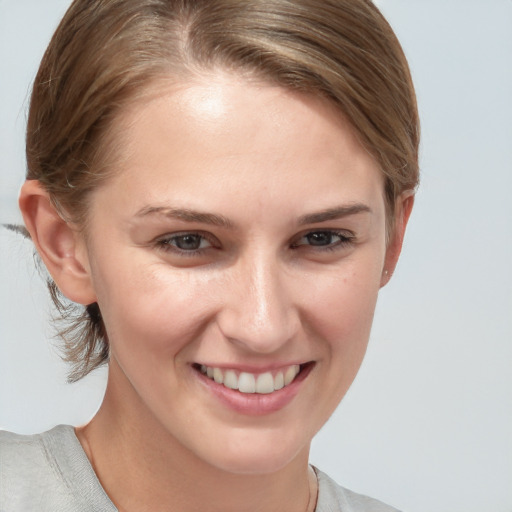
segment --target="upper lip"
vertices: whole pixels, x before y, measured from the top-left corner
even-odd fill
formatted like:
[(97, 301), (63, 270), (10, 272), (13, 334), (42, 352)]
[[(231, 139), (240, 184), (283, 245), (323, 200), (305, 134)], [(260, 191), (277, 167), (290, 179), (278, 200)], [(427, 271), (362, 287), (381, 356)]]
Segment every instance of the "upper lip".
[(203, 365), (207, 367), (218, 368), (224, 370), (234, 370), (240, 372), (244, 372), (258, 374), (269, 372), (274, 372), (284, 370), (289, 367), (295, 365), (303, 366), (314, 361), (310, 360), (291, 360), (293, 361), (262, 365), (241, 364), (231, 363), (224, 363), (202, 362), (194, 362), (193, 365), (199, 367)]

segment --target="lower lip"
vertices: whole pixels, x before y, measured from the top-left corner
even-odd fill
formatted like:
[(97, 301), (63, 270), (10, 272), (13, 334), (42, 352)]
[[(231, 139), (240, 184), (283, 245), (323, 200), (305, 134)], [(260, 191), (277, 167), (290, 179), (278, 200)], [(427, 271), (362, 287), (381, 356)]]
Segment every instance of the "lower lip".
[(217, 383), (195, 369), (192, 370), (200, 380), (203, 385), (226, 406), (235, 412), (251, 416), (256, 416), (268, 414), (281, 410), (292, 401), (299, 391), (302, 384), (308, 376), (315, 364), (311, 363), (304, 367), (291, 384), (286, 386), (281, 389), (268, 394), (246, 393), (231, 389)]

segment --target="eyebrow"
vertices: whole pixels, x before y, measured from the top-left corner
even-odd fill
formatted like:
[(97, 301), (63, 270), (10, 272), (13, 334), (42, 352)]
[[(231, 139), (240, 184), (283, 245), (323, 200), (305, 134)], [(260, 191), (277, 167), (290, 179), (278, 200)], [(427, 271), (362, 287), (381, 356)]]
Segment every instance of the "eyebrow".
[[(188, 222), (195, 222), (231, 229), (235, 227), (234, 223), (224, 216), (220, 215), (202, 212), (184, 208), (179, 208), (159, 206), (146, 206), (137, 212), (135, 217), (146, 217), (152, 215), (158, 215)], [(298, 220), (298, 225), (303, 225), (320, 223), (345, 217), (361, 213), (371, 213), (371, 209), (366, 205), (358, 203), (352, 205), (335, 207), (312, 213), (301, 216)]]
[(166, 217), (178, 219), (187, 222), (195, 222), (212, 225), (229, 229), (233, 229), (234, 225), (230, 220), (225, 217), (220, 215), (201, 212), (184, 208), (180, 208), (151, 206), (147, 206), (138, 211), (135, 216), (138, 217), (145, 217), (151, 215), (160, 215)]
[(358, 203), (350, 205), (331, 208), (323, 210), (322, 211), (304, 215), (298, 219), (298, 224), (302, 225), (319, 223), (327, 221), (334, 220), (353, 215), (361, 213), (371, 213), (371, 209), (366, 205)]

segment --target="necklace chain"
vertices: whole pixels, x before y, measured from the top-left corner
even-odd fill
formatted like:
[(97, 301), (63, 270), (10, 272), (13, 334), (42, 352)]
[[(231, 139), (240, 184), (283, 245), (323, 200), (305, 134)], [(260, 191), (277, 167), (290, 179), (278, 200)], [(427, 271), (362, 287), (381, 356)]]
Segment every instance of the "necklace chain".
[[(305, 512), (314, 512), (316, 507), (317, 491), (318, 483), (316, 473), (312, 467), (308, 465), (308, 487), (309, 493), (307, 505)], [(314, 500), (312, 498), (314, 494)]]

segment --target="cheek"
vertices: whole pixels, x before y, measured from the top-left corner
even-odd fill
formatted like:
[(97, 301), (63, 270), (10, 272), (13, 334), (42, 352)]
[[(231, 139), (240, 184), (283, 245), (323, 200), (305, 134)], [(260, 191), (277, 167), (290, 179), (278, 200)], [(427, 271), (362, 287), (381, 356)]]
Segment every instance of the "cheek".
[(342, 271), (338, 270), (311, 281), (308, 291), (304, 296), (303, 310), (306, 317), (309, 321), (314, 323), (314, 330), (324, 339), (329, 341), (332, 350), (343, 348), (345, 350), (358, 350), (362, 344), (365, 348), (370, 330), (378, 294), (380, 279), (380, 272), (377, 265), (368, 265), (363, 267), (359, 265), (350, 265)]
[(207, 289), (207, 283), (197, 274), (174, 271), (165, 265), (135, 265), (132, 260), (125, 270), (121, 262), (114, 268), (102, 268), (96, 274), (98, 302), (103, 315), (112, 351), (116, 352), (128, 348), (135, 358), (142, 350), (148, 356), (160, 357), (168, 353), (176, 353), (193, 337), (203, 329), (211, 314), (212, 306)]
[(309, 303), (315, 305), (311, 315), (311, 331), (315, 333), (315, 344), (323, 347), (319, 361), (319, 368), (322, 378), (321, 384), (315, 391), (319, 411), (326, 411), (325, 422), (340, 402), (352, 384), (361, 365), (367, 348), (378, 292), (378, 275), (370, 271), (363, 280), (356, 272), (349, 272), (343, 277), (331, 280), (322, 287), (318, 286), (315, 293), (309, 297)]

